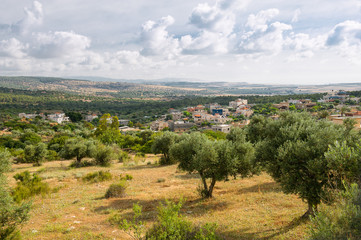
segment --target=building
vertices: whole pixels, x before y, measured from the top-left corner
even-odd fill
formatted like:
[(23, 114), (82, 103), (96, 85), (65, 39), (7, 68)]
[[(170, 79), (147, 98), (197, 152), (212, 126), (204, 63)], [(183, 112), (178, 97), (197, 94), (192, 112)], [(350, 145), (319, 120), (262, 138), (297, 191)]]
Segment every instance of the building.
[(85, 118), (86, 121), (90, 122), (99, 117), (97, 116), (99, 115), (93, 114), (89, 115), (86, 115)]
[(244, 116), (248, 118), (251, 116), (253, 116), (251, 115), (255, 112), (253, 110), (247, 107), (240, 107), (242, 108), (238, 108), (236, 111), (236, 113)]
[(69, 117), (67, 117), (66, 118), (65, 113), (54, 113), (56, 114), (52, 114), (48, 115), (48, 119), (52, 121), (57, 122), (59, 124), (61, 124), (63, 122), (69, 122)]
[(240, 106), (249, 104), (248, 103), (248, 100), (244, 99), (237, 99), (237, 100), (229, 102), (229, 107), (234, 108), (232, 109), (236, 109)]
[(157, 121), (152, 122), (150, 126), (150, 129), (154, 131), (160, 131), (167, 127), (169, 127), (169, 126), (168, 122), (162, 121), (157, 120)]
[(170, 121), (169, 123), (169, 127), (171, 131), (178, 132), (184, 132), (189, 131), (191, 127), (195, 126), (195, 123), (180, 121)]
[(230, 131), (231, 126), (226, 124), (221, 124), (223, 125), (213, 125), (212, 128), (213, 131), (220, 131), (224, 133), (229, 133)]
[(129, 124), (130, 120), (120, 119), (119, 121), (118, 119), (119, 125), (121, 125), (125, 126)]

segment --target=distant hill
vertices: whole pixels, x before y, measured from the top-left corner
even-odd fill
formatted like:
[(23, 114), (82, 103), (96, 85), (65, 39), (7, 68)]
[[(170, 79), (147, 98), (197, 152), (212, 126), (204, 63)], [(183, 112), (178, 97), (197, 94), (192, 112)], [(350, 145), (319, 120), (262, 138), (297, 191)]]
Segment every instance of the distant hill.
[(116, 79), (97, 77), (74, 77), (74, 79), (47, 77), (38, 77), (20, 76), (16, 77), (0, 76), (0, 87), (28, 90), (41, 90), (58, 91), (88, 95), (111, 97), (146, 98), (166, 98), (182, 96), (209, 96), (232, 95), (285, 95), (330, 92), (333, 90), (341, 90), (350, 91), (361, 90), (361, 83), (344, 83), (321, 85), (306, 85), (254, 84), (243, 82), (227, 82), (223, 81), (215, 82), (206, 82), (193, 79), (172, 78), (149, 80), (140, 79), (136, 80)]

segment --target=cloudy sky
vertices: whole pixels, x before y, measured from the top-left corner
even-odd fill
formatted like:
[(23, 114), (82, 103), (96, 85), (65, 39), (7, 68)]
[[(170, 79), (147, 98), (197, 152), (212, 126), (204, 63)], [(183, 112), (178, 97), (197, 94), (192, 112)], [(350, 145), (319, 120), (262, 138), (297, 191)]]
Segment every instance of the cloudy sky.
[(24, 0), (1, 0), (0, 17), (0, 75), (66, 76), (97, 76), (128, 79), (188, 78), (212, 81), (239, 81), (253, 83), (283, 83), (314, 84), (342, 82), (361, 82), (361, 0), (306, 0), (300, 1), (270, 0), (266, 1), (258, 0), (138, 0), (130, 1), (108, 0), (40, 0), (36, 1)]

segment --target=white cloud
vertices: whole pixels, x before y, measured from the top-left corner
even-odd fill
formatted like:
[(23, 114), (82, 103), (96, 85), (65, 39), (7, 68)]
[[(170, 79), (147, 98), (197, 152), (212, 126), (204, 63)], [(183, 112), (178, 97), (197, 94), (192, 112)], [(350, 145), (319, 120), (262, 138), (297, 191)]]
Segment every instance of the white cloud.
[(29, 51), (29, 55), (36, 58), (60, 58), (68, 56), (76, 56), (81, 55), (83, 51), (90, 47), (91, 40), (85, 36), (81, 35), (71, 32), (50, 32), (48, 33), (40, 33), (34, 34), (33, 39)]
[(5, 40), (1, 40), (0, 43), (0, 56), (19, 58), (20, 58), (25, 56), (24, 51), (26, 47), (20, 41), (15, 38), (10, 38), (12, 39)]
[(277, 54), (282, 50), (286, 43), (284, 33), (286, 31), (292, 30), (292, 26), (287, 24), (276, 21), (276, 22), (268, 23), (279, 14), (279, 9), (269, 9), (264, 11), (260, 11), (257, 15), (251, 14), (248, 18), (246, 25), (251, 30), (242, 34), (241, 34), (238, 46), (236, 46), (236, 52), (240, 54), (253, 54), (257, 57), (263, 54), (271, 54), (269, 55)]
[(299, 21), (299, 17), (301, 13), (301, 11), (299, 8), (295, 10), (293, 17), (291, 21), (291, 22), (295, 23), (293, 22), (298, 22)]
[(19, 34), (25, 34), (29, 33), (32, 28), (35, 27), (40, 26), (43, 22), (43, 10), (42, 5), (39, 1), (34, 1), (33, 4), (34, 5), (30, 8), (24, 8), (25, 16), (25, 17), (16, 23), (11, 26), (12, 33), (13, 32)]
[(265, 32), (268, 28), (268, 22), (278, 15), (279, 14), (279, 10), (274, 8), (270, 9), (261, 11), (256, 15), (253, 14), (249, 15), (246, 25), (248, 27), (253, 31), (258, 31)]
[(356, 21), (346, 21), (336, 25), (329, 33), (327, 37), (326, 46), (332, 49), (336, 49), (339, 55), (349, 58), (350, 61), (361, 65), (361, 23)]
[(141, 38), (141, 42), (143, 47), (140, 54), (147, 56), (158, 55), (162, 55), (168, 58), (172, 58), (177, 55), (178, 55), (180, 51), (178, 39), (176, 39), (168, 33), (167, 28), (174, 23), (174, 18), (170, 16), (161, 18), (158, 22), (151, 21), (147, 21), (142, 27)]

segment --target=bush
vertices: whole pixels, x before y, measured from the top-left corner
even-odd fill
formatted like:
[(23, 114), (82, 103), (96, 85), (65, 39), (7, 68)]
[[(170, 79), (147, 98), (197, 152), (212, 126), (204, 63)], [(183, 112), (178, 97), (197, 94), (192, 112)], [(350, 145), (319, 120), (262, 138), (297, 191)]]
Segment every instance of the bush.
[(151, 229), (147, 231), (146, 236), (147, 240), (169, 239), (190, 240), (201, 239), (208, 240), (217, 239), (217, 238), (214, 232), (216, 226), (214, 225), (208, 224), (203, 227), (195, 227), (188, 221), (183, 218), (179, 213), (182, 206), (182, 201), (176, 204), (167, 200), (165, 205), (161, 205), (158, 209), (158, 221)]
[(113, 150), (112, 148), (108, 146), (100, 145), (96, 151), (96, 152), (94, 156), (95, 160), (95, 164), (101, 166), (110, 166), (112, 157), (113, 155)]
[(97, 172), (89, 173), (83, 177), (82, 178), (83, 181), (86, 182), (94, 183), (99, 182), (107, 181), (112, 179), (112, 174), (108, 171), (99, 171)]
[(36, 145), (29, 145), (25, 147), (24, 153), (24, 157), (27, 163), (33, 163), (34, 166), (41, 166), (47, 156), (48, 152), (46, 145), (44, 143), (40, 143)]
[(10, 195), (8, 189), (6, 177), (2, 174), (10, 170), (11, 165), (10, 162), (10, 155), (8, 151), (0, 150), (0, 239), (20, 239), (20, 233), (16, 228), (24, 222), (28, 220), (28, 214), (30, 210), (30, 203), (22, 203), (21, 205), (15, 204), (13, 199)]
[[(167, 200), (165, 205), (161, 204), (158, 210), (158, 221), (154, 224), (152, 228), (147, 231), (145, 235), (146, 240), (166, 240), (170, 239), (175, 240), (212, 240), (221, 239), (215, 235), (216, 224), (207, 224), (201, 227), (196, 227), (192, 225), (192, 223), (184, 219), (179, 213), (182, 206), (182, 201), (176, 204)], [(139, 220), (142, 217), (141, 208), (137, 203), (133, 205), (134, 216), (132, 221), (128, 221), (125, 219), (121, 219), (117, 216), (114, 216), (110, 219), (112, 223), (118, 224), (121, 229), (125, 231), (135, 239), (144, 239), (142, 236), (144, 228), (143, 222)]]
[(52, 150), (48, 150), (48, 152), (46, 158), (48, 161), (54, 161), (59, 159), (59, 157), (56, 151)]
[(129, 154), (127, 152), (123, 151), (118, 155), (118, 158), (119, 162), (127, 162), (130, 158)]
[(19, 173), (14, 176), (14, 177), (17, 181), (17, 185), (13, 191), (12, 194), (13, 197), (16, 202), (20, 203), (22, 200), (27, 199), (35, 195), (40, 195), (38, 194), (44, 195), (49, 193), (50, 192), (50, 188), (48, 184), (49, 183), (42, 182), (42, 179), (36, 174), (35, 173), (31, 176), (29, 172), (25, 171), (26, 172)]
[(322, 210), (317, 213), (315, 217), (311, 218), (311, 224), (309, 228), (310, 235), (309, 239), (316, 240), (336, 240), (341, 239), (354, 240), (361, 239), (361, 191), (356, 184), (352, 184), (351, 186), (346, 188), (345, 192), (339, 194), (339, 201), (333, 206)]
[(120, 176), (120, 180), (125, 180), (129, 181), (133, 179), (133, 176), (128, 174), (126, 174), (124, 178), (121, 174)]
[(109, 198), (122, 197), (126, 196), (126, 193), (125, 193), (127, 186), (127, 182), (125, 180), (121, 180), (120, 182), (112, 184), (108, 189), (105, 195), (105, 198)]

